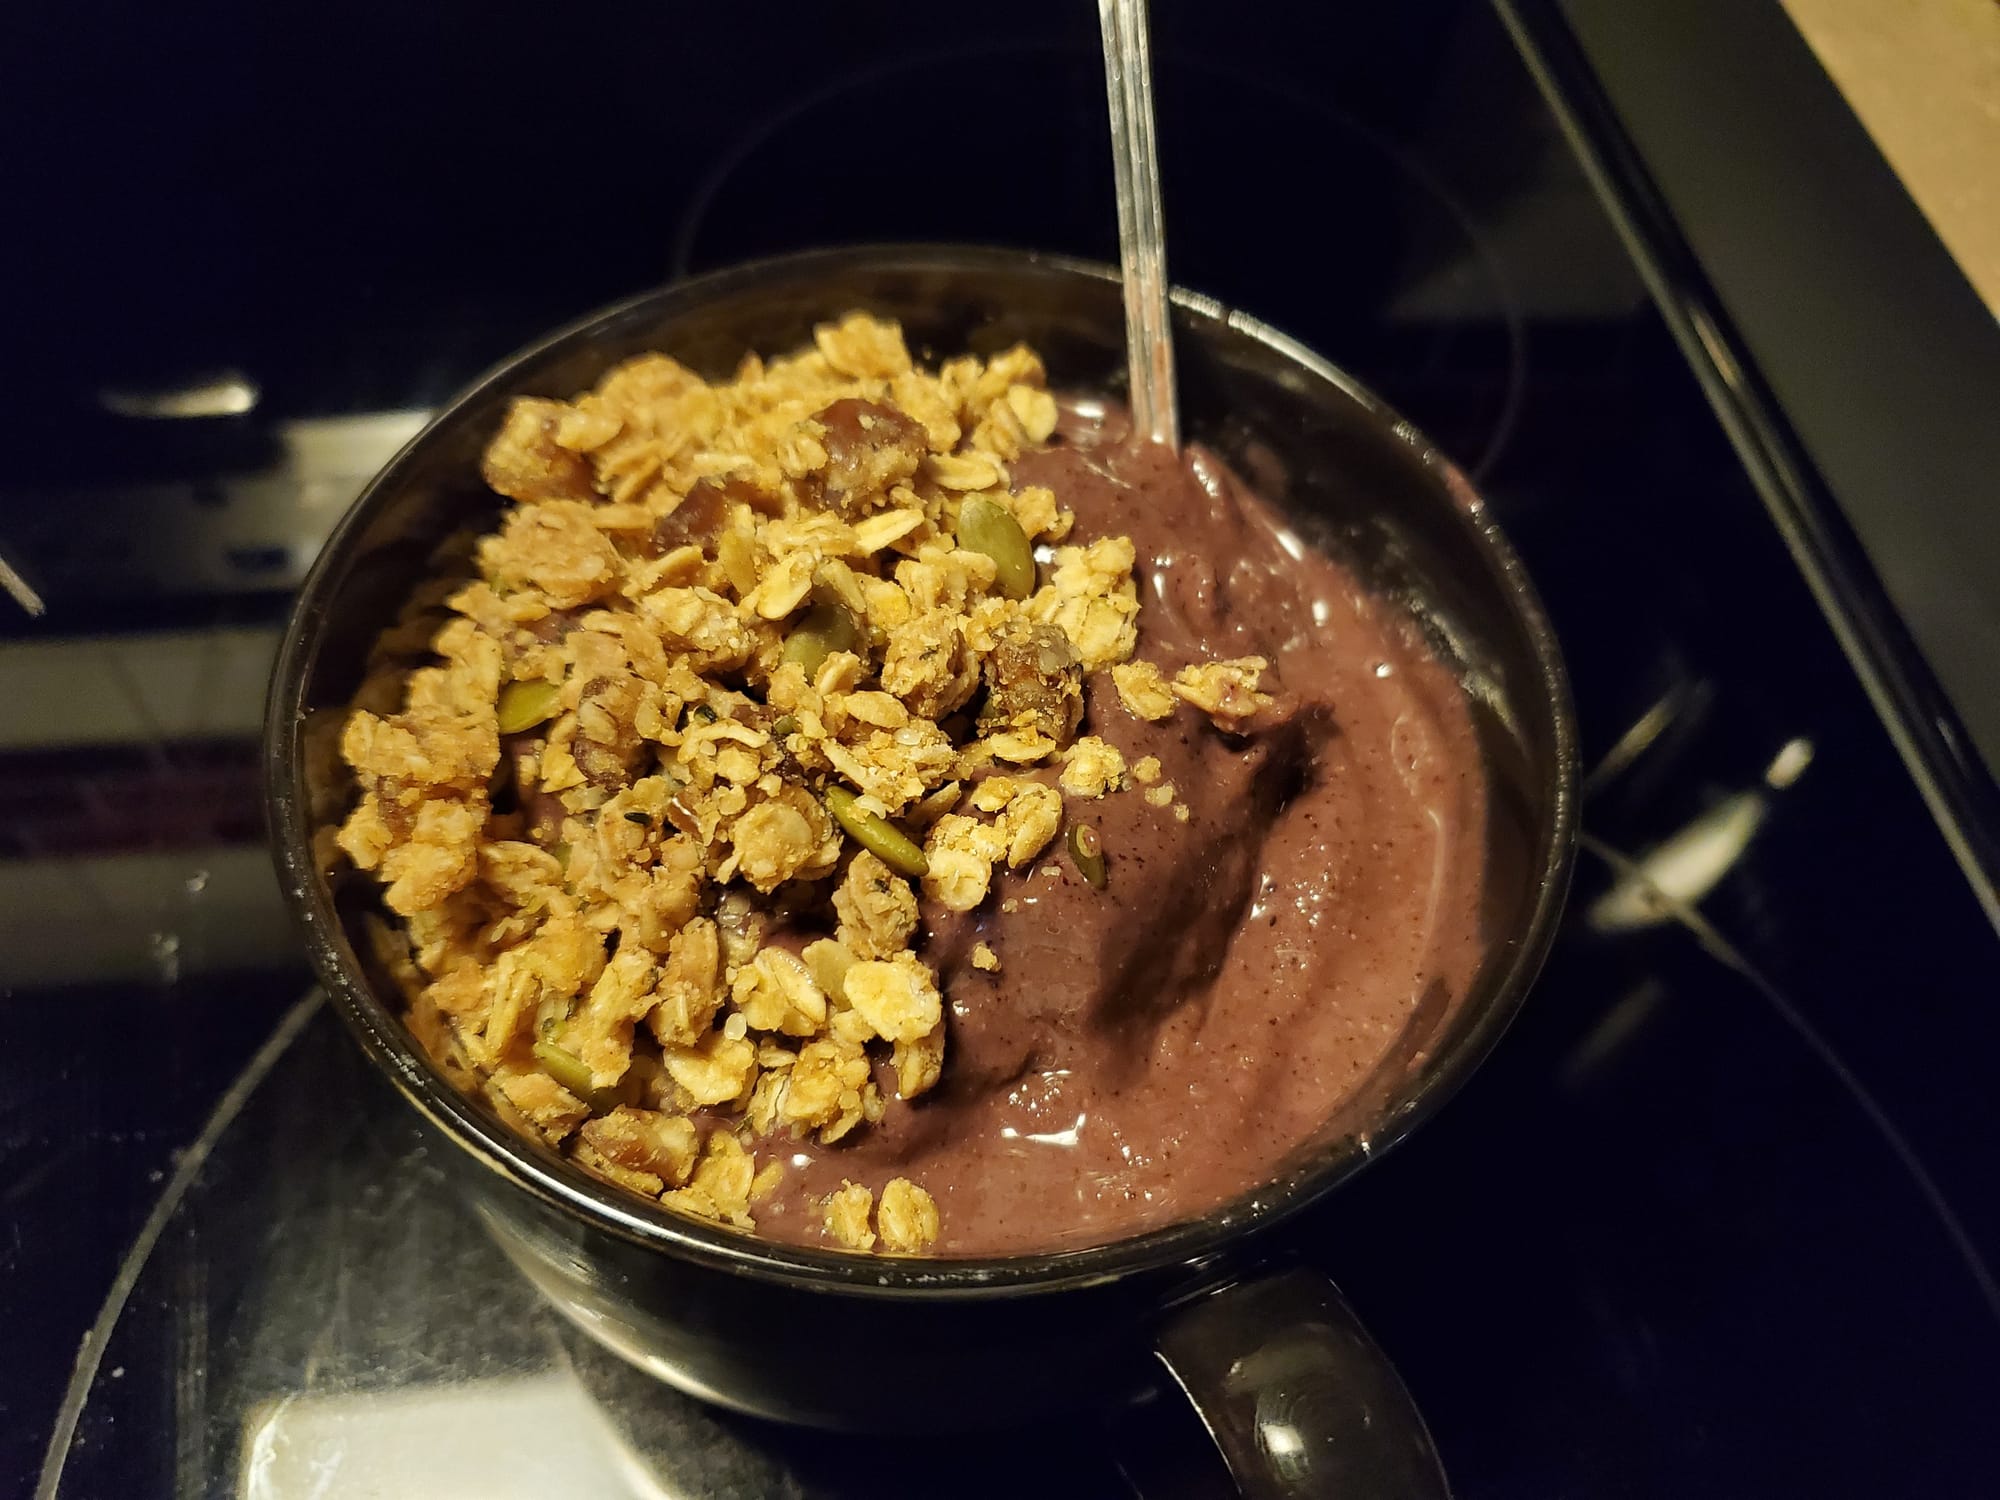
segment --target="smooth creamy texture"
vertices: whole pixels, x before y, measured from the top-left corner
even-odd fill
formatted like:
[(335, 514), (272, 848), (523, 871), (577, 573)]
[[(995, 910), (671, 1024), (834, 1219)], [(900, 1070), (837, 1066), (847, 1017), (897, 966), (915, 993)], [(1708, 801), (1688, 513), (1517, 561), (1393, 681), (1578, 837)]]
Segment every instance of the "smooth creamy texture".
[[(1028, 868), (996, 878), (993, 896), (969, 916), (926, 907), (923, 957), (938, 969), (952, 1019), (942, 1084), (839, 1147), (798, 1142), (783, 1186), (757, 1211), (761, 1234), (821, 1242), (820, 1200), (847, 1178), (873, 1186), (905, 1174), (935, 1195), (943, 1223), (933, 1254), (983, 1254), (1082, 1246), (1196, 1215), (1264, 1181), (1387, 1053), (1420, 1000), (1458, 999), (1477, 966), (1486, 791), (1467, 709), (1454, 678), (1426, 652), (1413, 625), (1334, 563), (1297, 542), (1276, 513), (1199, 448), (1182, 458), (1070, 417), (1060, 446), (1012, 465), (1016, 485), (1046, 484), (1078, 518), (1073, 541), (1128, 534), (1138, 547), (1139, 655), (1171, 673), (1191, 661), (1263, 654), (1273, 665), (1263, 685), (1280, 696), (1267, 728), (1231, 741), (1191, 706), (1154, 725), (1126, 712), (1105, 673), (1090, 680), (1084, 729), (1117, 744), (1130, 764), (1155, 755), (1191, 816), (1147, 804), (1138, 784), (1100, 800), (1067, 798), (1066, 818), (1098, 827), (1109, 864), (1108, 889), (1092, 890), (1055, 844)], [(998, 975), (971, 966), (979, 940), (1000, 956)]]

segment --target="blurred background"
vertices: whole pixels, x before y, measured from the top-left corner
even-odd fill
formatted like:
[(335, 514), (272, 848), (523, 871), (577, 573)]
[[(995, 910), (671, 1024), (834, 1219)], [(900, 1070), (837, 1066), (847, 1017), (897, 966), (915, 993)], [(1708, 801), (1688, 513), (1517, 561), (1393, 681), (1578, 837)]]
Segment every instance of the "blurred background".
[[(1400, 4), (1159, 1), (1154, 26), (1173, 277), (1295, 334), (1378, 390), (1475, 475), (1549, 601), (1573, 670), (1585, 735), (1588, 844), (1567, 929), (1527, 1015), (1464, 1098), (1302, 1236), (1402, 1364), (1463, 1495), (1990, 1494), (2000, 1489), (1996, 1051), (2000, 849), (2000, 9), (1987, 0), (1406, 0)], [(0, 18), (0, 261), (11, 294), (0, 317), (0, 553), (47, 606), (37, 618), (0, 597), (0, 1132), (0, 1494), (859, 1493), (876, 1460), (865, 1444), (813, 1446), (625, 1387), (550, 1330), (481, 1238), (429, 1196), (421, 1148), (313, 1006), (261, 833), (255, 752), (266, 672), (293, 593), (334, 519), (436, 404), (537, 333), (658, 282), (792, 247), (888, 240), (964, 240), (1117, 257), (1096, 23), (1088, 4), (787, 6), (82, 4)], [(1077, 1494), (1120, 1484), (1100, 1433), (1061, 1436)], [(474, 1285), (509, 1325), (482, 1342), (438, 1300)], [(448, 1432), (449, 1474), (407, 1467)], [(1028, 1482), (1003, 1463), (955, 1492)]]

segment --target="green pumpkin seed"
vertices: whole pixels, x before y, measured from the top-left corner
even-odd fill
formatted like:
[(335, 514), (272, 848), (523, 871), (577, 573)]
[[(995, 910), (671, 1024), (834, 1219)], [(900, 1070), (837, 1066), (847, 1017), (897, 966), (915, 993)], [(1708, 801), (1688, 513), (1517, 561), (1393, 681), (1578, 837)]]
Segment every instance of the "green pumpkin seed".
[(553, 1041), (542, 1039), (533, 1044), (532, 1053), (547, 1074), (562, 1087), (580, 1099), (589, 1101), (595, 1091), (590, 1068), (576, 1055)]
[(997, 585), (1005, 596), (1016, 600), (1028, 598), (1036, 586), (1036, 567), (1030, 540), (1012, 514), (1003, 506), (978, 496), (966, 499), (960, 509), (956, 533), (959, 546), (991, 558), (997, 566)]
[(928, 861), (921, 847), (887, 819), (859, 808), (857, 794), (843, 786), (832, 786), (825, 792), (825, 803), (834, 820), (863, 847), (899, 873), (912, 878), (920, 878), (928, 874)]
[(799, 664), (804, 670), (808, 682), (812, 681), (827, 657), (836, 651), (853, 651), (862, 639), (859, 625), (846, 607), (832, 598), (817, 597), (786, 639), (781, 658), (782, 662)]
[(1108, 883), (1107, 865), (1098, 831), (1091, 824), (1074, 824), (1069, 830), (1066, 842), (1069, 854), (1078, 871), (1094, 889), (1104, 890)]
[(497, 703), (498, 732), (504, 736), (521, 733), (552, 718), (559, 708), (561, 693), (560, 685), (541, 680), (510, 681), (501, 691)]
[(593, 1087), (591, 1070), (578, 1056), (553, 1041), (544, 1038), (533, 1043), (532, 1053), (545, 1073), (571, 1094), (584, 1102), (597, 1114), (607, 1113), (621, 1105), (637, 1105), (644, 1097), (644, 1078), (637, 1070), (630, 1071), (614, 1085), (602, 1088)]

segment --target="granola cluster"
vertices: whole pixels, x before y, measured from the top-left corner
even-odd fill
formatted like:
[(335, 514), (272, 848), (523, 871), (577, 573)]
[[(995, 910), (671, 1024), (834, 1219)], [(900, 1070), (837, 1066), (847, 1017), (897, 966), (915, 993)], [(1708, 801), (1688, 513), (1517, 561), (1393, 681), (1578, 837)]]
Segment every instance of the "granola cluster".
[[(1064, 798), (1097, 798), (1136, 782), (1162, 806), (1174, 790), (1081, 725), (1085, 674), (1109, 670), (1124, 706), (1155, 721), (1189, 701), (1232, 729), (1265, 704), (1257, 658), (1161, 671), (1134, 657), (1139, 607), (1129, 538), (1070, 542), (1074, 519), (1047, 488), (1010, 486), (1008, 464), (1053, 434), (1058, 410), (1031, 349), (916, 368), (895, 325), (856, 315), (816, 330), (814, 347), (711, 384), (662, 354), (631, 359), (574, 401), (518, 399), (485, 454), (484, 479), (509, 502), (496, 531), (463, 544), (382, 640), (339, 742), (360, 794), (334, 842), (379, 884), (392, 920), (371, 923), (377, 955), (405, 993), (411, 1031), (454, 1080), (600, 1177), (694, 1214), (744, 1228), (781, 1179), (791, 1141), (837, 1142), (936, 1085), (946, 1064), (946, 1008), (935, 973), (918, 957), (919, 897), (965, 912), (987, 899), (997, 869), (1021, 867), (1052, 847), (1064, 825)], [(820, 1205), (830, 1236), (855, 1250), (922, 1251), (939, 1232), (936, 1202), (901, 1177), (875, 1188), (850, 1182)], [(996, 972), (1005, 960), (982, 945), (973, 962)]]

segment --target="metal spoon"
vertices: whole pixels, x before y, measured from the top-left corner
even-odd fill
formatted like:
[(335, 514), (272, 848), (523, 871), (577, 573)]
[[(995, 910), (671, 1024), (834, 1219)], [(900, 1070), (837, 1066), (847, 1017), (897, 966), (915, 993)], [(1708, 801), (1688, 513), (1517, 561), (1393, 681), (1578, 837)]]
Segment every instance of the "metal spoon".
[(1136, 429), (1177, 450), (1179, 444), (1161, 191), (1155, 135), (1146, 0), (1099, 0), (1114, 160), (1127, 331), (1131, 408)]

